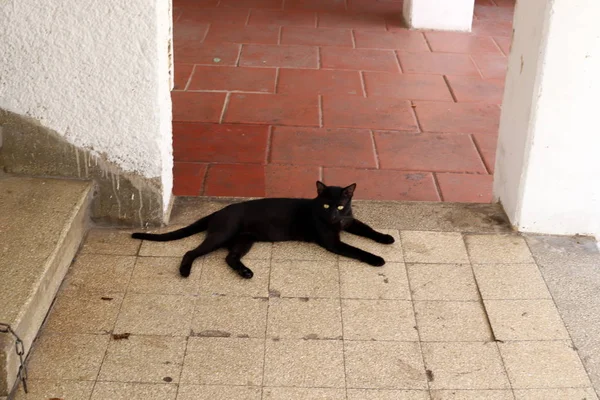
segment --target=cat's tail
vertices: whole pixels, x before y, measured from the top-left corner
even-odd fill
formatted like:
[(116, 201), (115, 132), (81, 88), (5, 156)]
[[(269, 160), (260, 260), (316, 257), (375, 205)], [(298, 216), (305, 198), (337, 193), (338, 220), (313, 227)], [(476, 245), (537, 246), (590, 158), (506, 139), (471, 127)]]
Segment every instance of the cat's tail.
[(204, 231), (208, 229), (208, 225), (211, 218), (213, 214), (211, 214), (195, 222), (190, 225), (174, 231), (161, 234), (156, 234), (140, 232), (133, 233), (131, 237), (135, 239), (139, 239), (151, 241), (169, 241), (181, 239)]

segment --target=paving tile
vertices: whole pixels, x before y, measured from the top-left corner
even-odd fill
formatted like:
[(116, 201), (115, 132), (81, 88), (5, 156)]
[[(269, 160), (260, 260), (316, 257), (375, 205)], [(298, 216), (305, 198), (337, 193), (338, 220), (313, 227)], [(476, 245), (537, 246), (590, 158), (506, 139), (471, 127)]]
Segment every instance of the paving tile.
[(44, 327), (44, 332), (67, 333), (76, 333), (103, 334), (110, 333), (114, 326), (124, 295), (121, 293), (112, 293), (104, 294), (74, 291), (61, 291), (56, 298)]
[(468, 135), (440, 134), (427, 134), (375, 131), (374, 137), (381, 168), (429, 171), (486, 173), (485, 167), (480, 158), (477, 149)]
[(206, 258), (200, 283), (200, 293), (203, 295), (211, 295), (215, 294), (222, 295), (243, 296), (268, 297), (269, 273), (269, 262), (264, 260), (244, 260), (244, 264), (254, 272), (253, 279), (243, 279), (225, 263), (224, 259), (210, 258)]
[[(164, 242), (146, 241), (141, 241), (142, 243), (139, 253), (139, 257), (182, 257), (186, 252), (195, 248), (201, 244), (205, 237), (205, 233), (200, 233), (175, 241)], [(148, 230), (149, 233), (162, 233), (174, 231), (183, 227), (182, 225), (173, 225), (171, 226)], [(198, 270), (202, 263), (200, 258), (194, 263)]]
[(416, 131), (418, 127), (409, 102), (402, 99), (391, 97), (380, 97), (375, 100), (356, 96), (324, 95), (322, 107), (323, 111), (323, 126), (330, 127), (361, 128), (374, 129)]
[(368, 12), (360, 13), (351, 12), (345, 13), (334, 13), (320, 12), (318, 15), (318, 26), (322, 28), (346, 28), (366, 30), (386, 31), (386, 20), (383, 15)]
[[(507, 57), (493, 54), (474, 54), (472, 58), (482, 75), (486, 79), (497, 79), (504, 80), (506, 75), (508, 63)], [(451, 75), (457, 75), (456, 73)]]
[(155, 384), (133, 383), (107, 382), (97, 382), (90, 400), (175, 400), (177, 393), (177, 385), (171, 384)]
[(265, 189), (265, 180), (264, 167), (260, 165), (226, 164), (215, 164), (210, 166), (207, 174), (204, 192), (204, 196), (222, 196), (245, 197), (264, 197)]
[(592, 388), (555, 388), (551, 389), (536, 389), (514, 390), (515, 400), (544, 400), (548, 399), (559, 400), (569, 400), (573, 399), (584, 400), (597, 400), (598, 398)]
[(282, 28), (281, 41), (281, 45), (296, 45), (319, 46), (330, 46), (353, 47), (352, 31), (350, 29), (328, 28), (319, 28), (292, 26), (287, 26)]
[(248, 21), (248, 26), (259, 25), (292, 26), (297, 26), (316, 27), (316, 13), (303, 11), (292, 11), (286, 10), (282, 11), (278, 10), (274, 10), (252, 9), (250, 13), (250, 17)]
[(422, 33), (417, 31), (411, 31), (407, 30), (383, 33), (379, 32), (357, 30), (359, 31), (355, 31), (356, 48), (363, 48), (390, 49), (415, 52), (429, 52), (429, 48)]
[(359, 182), (360, 190), (354, 195), (354, 199), (383, 200), (422, 201), (439, 201), (437, 190), (431, 173), (411, 172), (406, 173), (401, 171), (384, 170), (339, 168), (325, 168), (323, 174), (325, 181), (332, 182)]
[[(384, 15), (391, 14), (397, 14), (402, 12), (402, 2), (398, 1), (378, 1), (374, 2), (369, 0), (347, 0), (347, 7), (349, 11), (354, 12), (367, 12), (371, 13)], [(402, 29), (406, 31), (406, 28)]]
[(348, 389), (348, 400), (425, 400), (429, 400), (430, 398), (427, 390), (393, 390), (385, 389), (387, 390), (365, 389)]
[(266, 329), (268, 303), (267, 298), (212, 296), (204, 296), (197, 299), (194, 315), (191, 326), (193, 335), (203, 337), (239, 337), (264, 338)]
[(504, 79), (483, 79), (479, 77), (463, 76), (457, 76), (453, 75), (447, 77), (451, 89), (456, 99), (459, 103), (464, 102), (477, 102), (495, 104), (501, 104), (503, 99), (504, 89)]
[(495, 167), (496, 150), (498, 139), (496, 135), (474, 134), (473, 136), (474, 140), (483, 159), (489, 172), (493, 174)]
[[(113, 337), (109, 344), (98, 378), (101, 381), (134, 382), (158, 383), (171, 382), (177, 383), (181, 372), (186, 345), (186, 337), (152, 336), (138, 336), (132, 335), (126, 338), (117, 340)], [(155, 322), (161, 323), (159, 319)]]
[(263, 389), (263, 400), (319, 400), (323, 399), (332, 400), (346, 400), (346, 393), (345, 389), (325, 388), (293, 388), (289, 387), (269, 388), (267, 387)]
[(270, 294), (285, 297), (330, 298), (335, 298), (339, 297), (339, 276), (338, 269), (335, 262), (323, 260), (317, 261), (299, 261), (277, 260), (274, 252), (274, 258), (271, 265), (270, 290)]
[(198, 65), (196, 68), (187, 90), (195, 90), (256, 92), (273, 93), (275, 89), (276, 68), (255, 68), (220, 66), (202, 66)]
[(442, 196), (445, 201), (452, 202), (475, 203), (488, 203), (492, 202), (493, 176), (491, 175), (470, 174), (450, 173), (437, 173), (436, 175)]
[(498, 20), (513, 21), (514, 8), (504, 7), (500, 7), (488, 5), (478, 5), (475, 5), (474, 14), (478, 20)]
[(411, 288), (412, 300), (419, 300), (467, 301), (475, 301), (479, 300), (478, 288), (474, 278), (470, 264), (408, 264), (407, 269)]
[(328, 70), (288, 69), (281, 69), (279, 72), (279, 78), (277, 88), (277, 93), (288, 94), (327, 94), (360, 95), (362, 96), (363, 92), (360, 74), (358, 71)]
[(478, 301), (415, 301), (414, 304), (417, 323), (421, 340), (424, 342), (440, 342), (444, 341), (453, 342), (486, 341), (492, 340), (492, 332), (490, 329), (484, 308)]
[(55, 398), (55, 399), (82, 400), (89, 400), (95, 383), (91, 381), (45, 380), (39, 380), (27, 379), (28, 392), (26, 395), (21, 384), (14, 395), (14, 400), (45, 400)]
[(210, 385), (189, 385), (181, 384), (179, 388), (177, 400), (228, 400), (232, 399), (241, 400), (261, 400), (261, 387), (245, 386), (232, 386)]
[(268, 324), (267, 334), (269, 338), (294, 339), (342, 339), (342, 327), (340, 303), (338, 299), (292, 298), (271, 298), (269, 301)]
[(249, 26), (225, 23), (213, 22), (210, 26), (208, 33), (205, 40), (206, 43), (231, 43), (254, 44), (277, 44), (279, 40), (280, 27), (274, 26)]
[(176, 196), (196, 196), (201, 195), (203, 188), (204, 180), (208, 166), (205, 164), (178, 162), (174, 162), (173, 171), (173, 178), (174, 180), (172, 193)]
[(181, 383), (228, 385), (239, 385), (254, 386), (262, 384), (263, 358), (265, 350), (264, 339), (240, 338), (190, 337), (188, 342), (181, 379)]
[(433, 390), (431, 393), (431, 400), (478, 400), (482, 399), (489, 400), (514, 400), (513, 394), (511, 390)]
[(474, 19), (472, 26), (472, 33), (476, 35), (483, 36), (496, 36), (509, 37), (512, 35), (513, 27), (513, 20), (489, 20)]
[(507, 342), (498, 344), (513, 389), (579, 387), (590, 387), (590, 381), (581, 363), (579, 356), (569, 341), (527, 341), (523, 342)]
[(341, 294), (342, 298), (375, 299), (388, 299), (411, 300), (404, 264), (395, 262), (387, 262), (383, 267), (373, 268), (360, 262), (347, 262), (341, 261), (339, 264), (340, 272)]
[(504, 37), (500, 36), (498, 37), (493, 37), (493, 40), (506, 56), (508, 56), (509, 55), (512, 41), (511, 37)]
[(318, 48), (311, 46), (289, 46), (267, 45), (243, 45), (239, 65), (249, 67), (272, 67), (295, 68), (318, 68)]
[(345, 11), (345, 3), (337, 0), (286, 0), (285, 2), (284, 9), (289, 10), (303, 10), (326, 11)]
[(443, 32), (426, 32), (425, 36), (433, 52), (456, 53), (474, 54), (489, 53), (501, 55), (501, 53), (491, 38), (486, 36), (477, 36), (465, 33)]
[(275, 165), (265, 165), (265, 193), (266, 197), (286, 197), (314, 198), (315, 192), (313, 186), (316, 180), (320, 178), (320, 168), (315, 166)]
[(368, 97), (395, 97), (410, 100), (454, 101), (442, 76), (438, 75), (410, 74), (402, 74), (382, 72), (364, 72), (366, 92)]
[(465, 235), (465, 240), (471, 261), (475, 264), (477, 263), (481, 264), (520, 263), (533, 263), (535, 262), (527, 245), (523, 237), (515, 235)]
[(387, 300), (383, 300), (343, 299), (342, 304), (344, 339), (349, 340), (413, 341), (418, 341), (419, 339), (416, 328), (416, 324), (411, 301)]
[(42, 334), (36, 341), (28, 361), (28, 377), (33, 380), (41, 379), (48, 380), (58, 380), (62, 379), (84, 381), (95, 380), (101, 365), (108, 343), (109, 335), (71, 334)]
[(332, 340), (290, 340), (267, 340), (266, 344), (264, 382), (264, 386), (283, 386), (333, 388), (343, 388), (345, 384), (343, 346), (342, 341)]
[(194, 64), (185, 64), (181, 63), (174, 66), (174, 85), (173, 90), (185, 90), (186, 87), (191, 77), (194, 68)]
[[(355, 235), (346, 232), (342, 232), (341, 237), (342, 241), (346, 243), (360, 248), (364, 250), (378, 255), (384, 258), (388, 262), (403, 262), (404, 259), (398, 230), (382, 229), (376, 229), (378, 232), (392, 236), (396, 241), (392, 244), (381, 244), (369, 239)], [(353, 260), (346, 258), (341, 259), (345, 261), (353, 261)]]
[(347, 388), (376, 389), (427, 389), (427, 381), (418, 342), (381, 342), (345, 341), (344, 343), (347, 383)]
[(209, 23), (202, 23), (187, 21), (184, 21), (173, 24), (173, 37), (175, 46), (187, 45), (188, 43), (201, 42), (205, 39), (207, 33), (210, 25)]
[(492, 299), (550, 299), (551, 297), (545, 282), (536, 264), (474, 264), (473, 268), (477, 282), (482, 298), (487, 300)]
[(475, 65), (469, 55), (452, 53), (443, 53), (437, 52), (433, 53), (423, 52), (414, 53), (406, 52), (398, 52), (398, 56), (404, 73), (434, 74), (445, 75), (449, 74), (454, 75), (478, 76), (479, 74)]
[(337, 260), (338, 256), (313, 243), (297, 242), (278, 242), (273, 244), (273, 254), (272, 256), (273, 260), (284, 260), (288, 261), (293, 260), (316, 261), (333, 261)]
[(296, 127), (275, 127), (272, 132), (270, 160), (274, 163), (298, 165), (333, 166), (348, 167), (376, 167), (375, 154), (370, 131), (366, 129), (332, 129)]
[(195, 8), (189, 7), (188, 6), (177, 22), (178, 24), (187, 22), (194, 23), (211, 23), (215, 21), (226, 22), (233, 25), (244, 25), (248, 18), (249, 12), (248, 8), (233, 9), (229, 8), (223, 8), (205, 7), (207, 6)]
[(71, 290), (105, 294), (106, 293), (112, 293), (125, 292), (133, 270), (135, 262), (135, 257), (131, 256), (119, 256), (92, 254), (82, 254), (77, 257), (69, 270), (65, 279), (65, 290)]
[(87, 235), (81, 249), (80, 254), (100, 254), (125, 256), (130, 255), (137, 255), (140, 245), (140, 241), (131, 238), (131, 230), (104, 229), (98, 228), (96, 229), (91, 229)]
[(114, 329), (115, 333), (125, 333), (145, 335), (160, 335), (187, 336), (189, 333), (195, 298), (191, 296), (165, 295), (159, 294), (140, 294), (128, 293), (125, 298)]
[(430, 132), (462, 133), (466, 132), (487, 133), (497, 133), (499, 124), (500, 114), (500, 109), (496, 105), (480, 103), (463, 103), (437, 102), (425, 102), (419, 101), (415, 103), (415, 110), (423, 131)]
[(269, 131), (269, 126), (246, 125), (189, 123), (173, 123), (173, 145), (174, 159), (178, 161), (199, 162), (235, 163), (261, 163), (265, 161)]
[(429, 386), (431, 390), (446, 389), (509, 389), (510, 387), (496, 343), (492, 342), (483, 343), (481, 342), (459, 343), (437, 342), (439, 343), (422, 343), (423, 353), (426, 367), (430, 372)]
[(230, 95), (229, 103), (224, 115), (224, 122), (264, 124), (285, 125), (314, 126), (319, 126), (319, 101), (318, 96), (314, 95), (257, 94), (243, 94), (235, 93)]
[(173, 104), (173, 121), (185, 121), (208, 122), (219, 122), (225, 101), (226, 93), (204, 92), (188, 92), (172, 91), (171, 96)]
[(219, 7), (243, 8), (272, 9), (281, 9), (283, 6), (283, 0), (220, 0)]
[(176, 63), (184, 63), (206, 65), (235, 66), (238, 60), (241, 45), (232, 43), (214, 43), (194, 42), (178, 46), (174, 45), (174, 59)]
[(406, 231), (400, 232), (406, 262), (413, 263), (431, 263), (435, 264), (444, 263), (468, 263), (469, 259), (461, 233), (446, 232)]
[(321, 67), (326, 69), (347, 70), (382, 71), (393, 72), (400, 72), (400, 68), (396, 56), (392, 50), (356, 49), (337, 47), (324, 47), (320, 49), (320, 57)]
[(198, 294), (200, 277), (200, 269), (197, 265), (193, 273), (187, 278), (183, 278), (179, 276), (179, 268), (181, 261), (180, 257), (138, 257), (128, 289), (128, 293), (167, 294), (194, 295)]
[(505, 341), (518, 340), (550, 340), (569, 339), (569, 335), (556, 308), (552, 299), (546, 300), (485, 300), (484, 302), (486, 311), (496, 339)]

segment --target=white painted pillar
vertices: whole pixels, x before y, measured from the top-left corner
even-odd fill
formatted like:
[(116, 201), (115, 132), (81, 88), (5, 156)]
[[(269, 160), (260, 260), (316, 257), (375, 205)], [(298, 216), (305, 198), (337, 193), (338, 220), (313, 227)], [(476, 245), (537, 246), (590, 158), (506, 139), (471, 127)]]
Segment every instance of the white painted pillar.
[(509, 61), (500, 127), (494, 182), (494, 195), (503, 205), (513, 225), (521, 231), (554, 234), (583, 234), (600, 236), (600, 26), (597, 20), (600, 13), (600, 3), (596, 0), (529, 0), (517, 2), (514, 24), (514, 36)]
[(404, 20), (411, 29), (424, 29), (471, 32), (474, 10), (474, 4), (475, 0), (404, 0), (403, 9)]

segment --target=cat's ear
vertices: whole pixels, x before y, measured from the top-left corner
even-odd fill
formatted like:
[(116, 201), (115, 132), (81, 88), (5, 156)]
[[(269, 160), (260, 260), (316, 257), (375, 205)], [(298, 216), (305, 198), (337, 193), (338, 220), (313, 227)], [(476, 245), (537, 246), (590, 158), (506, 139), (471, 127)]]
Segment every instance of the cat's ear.
[(316, 181), (317, 192), (319, 196), (320, 195), (324, 192), (327, 187), (325, 184), (320, 181)]
[(348, 198), (352, 198), (353, 195), (356, 188), (356, 183), (354, 183), (344, 188), (342, 194), (343, 192), (343, 196)]

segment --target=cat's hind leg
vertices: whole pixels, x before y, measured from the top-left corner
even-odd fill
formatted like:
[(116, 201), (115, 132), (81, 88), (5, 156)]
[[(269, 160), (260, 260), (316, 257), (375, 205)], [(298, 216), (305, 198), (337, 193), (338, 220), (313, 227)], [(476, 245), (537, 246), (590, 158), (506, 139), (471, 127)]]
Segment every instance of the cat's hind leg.
[(183, 277), (188, 277), (191, 272), (192, 265), (196, 258), (205, 255), (224, 246), (230, 237), (224, 232), (220, 232), (209, 232), (204, 241), (196, 248), (185, 253), (180, 265), (180, 275)]
[(253, 238), (249, 235), (241, 235), (237, 236), (232, 240), (228, 246), (229, 253), (226, 257), (227, 264), (237, 273), (242, 277), (246, 279), (249, 279), (253, 277), (253, 272), (242, 263), (241, 258), (249, 252), (254, 242)]

